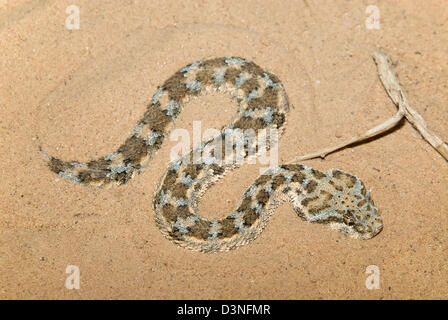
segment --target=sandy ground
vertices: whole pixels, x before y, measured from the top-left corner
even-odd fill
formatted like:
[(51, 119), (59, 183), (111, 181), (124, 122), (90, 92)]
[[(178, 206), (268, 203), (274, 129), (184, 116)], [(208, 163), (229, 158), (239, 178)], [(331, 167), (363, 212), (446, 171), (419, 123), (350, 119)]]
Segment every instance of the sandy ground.
[[(178, 247), (163, 237), (153, 221), (152, 200), (156, 185), (164, 171), (174, 142), (167, 142), (146, 171), (124, 186), (105, 190), (75, 185), (50, 172), (38, 150), (38, 146), (63, 159), (87, 160), (108, 154), (122, 143), (143, 113), (156, 88), (171, 74), (186, 64), (205, 57), (240, 56), (253, 60), (277, 75), (282, 80), (294, 108), (290, 112), (285, 134), (280, 138), (279, 159), (284, 162), (302, 154), (339, 142), (380, 123), (396, 112), (379, 81), (370, 53), (378, 46), (385, 47), (396, 62), (399, 77), (411, 103), (424, 117), (433, 131), (448, 141), (448, 8), (445, 1), (202, 1), (92, 1), (0, 0), (0, 195), (0, 298), (90, 299), (94, 298), (195, 299), (207, 298), (236, 299), (365, 299), (448, 298), (448, 163), (428, 145), (408, 123), (373, 141), (330, 155), (325, 161), (313, 160), (306, 163), (318, 169), (340, 168), (358, 175), (372, 191), (372, 196), (382, 213), (385, 229), (376, 237), (368, 241), (352, 240), (322, 226), (301, 223), (290, 205), (279, 207), (261, 237), (251, 244), (228, 253), (212, 254), (195, 253)], [(205, 217), (221, 217), (232, 210), (245, 189), (257, 176), (260, 165), (244, 165), (207, 191), (199, 207)], [(202, 120), (202, 128), (219, 127), (231, 119), (237, 107), (229, 98), (217, 95), (194, 100), (180, 117), (176, 127), (191, 130), (193, 120)], [(80, 8), (80, 30), (68, 30), (65, 25), (67, 7), (73, 4)], [(68, 290), (65, 285), (68, 265), (76, 265), (80, 271), (80, 290)], [(366, 268), (371, 265), (378, 266), (380, 289), (366, 289)], [(367, 29), (368, 5), (377, 5), (380, 15), (380, 29)]]

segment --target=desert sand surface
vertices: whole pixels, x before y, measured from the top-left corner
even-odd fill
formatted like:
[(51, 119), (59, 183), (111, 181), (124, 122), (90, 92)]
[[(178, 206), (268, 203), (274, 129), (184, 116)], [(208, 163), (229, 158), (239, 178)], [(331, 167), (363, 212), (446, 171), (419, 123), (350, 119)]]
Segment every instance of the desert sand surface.
[[(371, 240), (355, 240), (320, 225), (302, 222), (288, 203), (278, 208), (260, 237), (248, 245), (229, 252), (208, 254), (182, 249), (163, 237), (155, 223), (152, 205), (154, 191), (170, 159), (170, 150), (176, 143), (167, 140), (145, 171), (125, 185), (104, 190), (72, 183), (51, 172), (39, 150), (39, 146), (60, 159), (86, 161), (111, 153), (129, 136), (155, 91), (171, 74), (187, 64), (206, 57), (239, 56), (252, 60), (280, 77), (292, 106), (284, 133), (279, 140), (279, 163), (342, 141), (381, 123), (397, 111), (379, 81), (371, 54), (378, 47), (384, 47), (394, 60), (399, 78), (409, 100), (436, 134), (448, 142), (448, 6), (445, 0), (343, 1), (190, 1), (100, 1), (0, 0), (0, 299), (444, 299), (448, 299), (448, 164), (406, 121), (380, 138), (304, 163), (320, 170), (339, 168), (359, 176), (367, 186), (383, 218), (384, 230)], [(232, 211), (246, 188), (258, 176), (261, 165), (244, 164), (208, 190), (198, 206), (203, 217), (220, 219)], [(175, 124), (192, 132), (192, 121), (202, 120), (202, 128), (221, 128), (236, 112), (236, 103), (225, 95), (210, 95), (191, 101)], [(67, 289), (67, 266), (76, 266), (80, 273), (80, 289)], [(67, 6), (79, 7), (79, 29), (67, 28)], [(377, 266), (379, 289), (366, 286), (368, 266)], [(370, 25), (372, 13), (377, 15), (379, 25)], [(378, 12), (365, 10), (373, 4)]]

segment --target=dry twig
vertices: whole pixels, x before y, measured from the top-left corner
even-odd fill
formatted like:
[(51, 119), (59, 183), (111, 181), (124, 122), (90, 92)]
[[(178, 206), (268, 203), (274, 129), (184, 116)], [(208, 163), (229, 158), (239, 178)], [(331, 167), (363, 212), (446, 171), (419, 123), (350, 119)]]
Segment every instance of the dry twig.
[(353, 144), (361, 142), (385, 132), (394, 127), (398, 124), (400, 120), (404, 117), (417, 129), (425, 140), (432, 146), (448, 161), (448, 145), (442, 141), (439, 137), (429, 130), (424, 119), (415, 109), (411, 107), (397, 79), (397, 75), (393, 68), (391, 59), (381, 47), (378, 51), (373, 52), (372, 56), (377, 66), (378, 74), (380, 79), (390, 98), (398, 108), (398, 112), (390, 119), (358, 136), (347, 140), (335, 146), (326, 148), (319, 151), (295, 158), (293, 162), (301, 161), (320, 157), (322, 158), (331, 153)]

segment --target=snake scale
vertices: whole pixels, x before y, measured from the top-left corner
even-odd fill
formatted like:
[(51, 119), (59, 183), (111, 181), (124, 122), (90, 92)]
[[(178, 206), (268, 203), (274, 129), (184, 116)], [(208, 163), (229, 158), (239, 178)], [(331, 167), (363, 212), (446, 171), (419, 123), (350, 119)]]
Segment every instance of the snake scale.
[[(382, 230), (382, 219), (362, 181), (353, 175), (334, 168), (323, 172), (304, 165), (292, 163), (272, 167), (262, 174), (247, 188), (234, 211), (221, 220), (207, 220), (198, 213), (197, 204), (204, 192), (227, 172), (239, 166), (231, 163), (219, 162), (213, 155), (200, 163), (189, 161), (193, 152), (203, 150), (214, 141), (210, 140), (203, 143), (187, 155), (170, 164), (159, 182), (153, 201), (156, 222), (163, 235), (182, 247), (201, 252), (218, 252), (237, 248), (254, 240), (262, 231), (277, 206), (286, 201), (292, 202), (295, 211), (301, 220), (323, 224), (348, 236), (358, 239), (370, 239)], [(213, 92), (229, 93), (238, 104), (238, 111), (227, 126), (221, 129), (221, 136), (215, 137), (224, 141), (226, 129), (243, 130), (283, 129), (289, 108), (288, 98), (281, 82), (275, 75), (246, 59), (235, 57), (225, 57), (200, 60), (183, 67), (158, 87), (143, 116), (131, 134), (117, 150), (102, 158), (88, 162), (64, 161), (47, 154), (49, 168), (60, 176), (80, 184), (98, 186), (121, 185), (126, 183), (137, 173), (141, 173), (168, 136), (175, 120), (185, 105), (194, 97)], [(231, 151), (227, 158), (237, 154), (246, 159), (255, 142), (245, 138), (242, 148), (236, 148), (237, 141), (231, 142)]]

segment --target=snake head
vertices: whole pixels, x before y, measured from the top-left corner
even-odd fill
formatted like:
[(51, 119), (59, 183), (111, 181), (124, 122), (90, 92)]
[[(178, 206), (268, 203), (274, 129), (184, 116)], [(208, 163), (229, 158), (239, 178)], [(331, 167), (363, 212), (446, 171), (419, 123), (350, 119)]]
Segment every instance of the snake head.
[(381, 216), (372, 199), (369, 191), (367, 191), (362, 181), (357, 177), (351, 174), (335, 169), (333, 169), (326, 172), (330, 177), (328, 184), (332, 194), (331, 205), (336, 214), (334, 220), (330, 223), (330, 227), (350, 237), (358, 239), (369, 239), (375, 236), (381, 231), (383, 226)]

